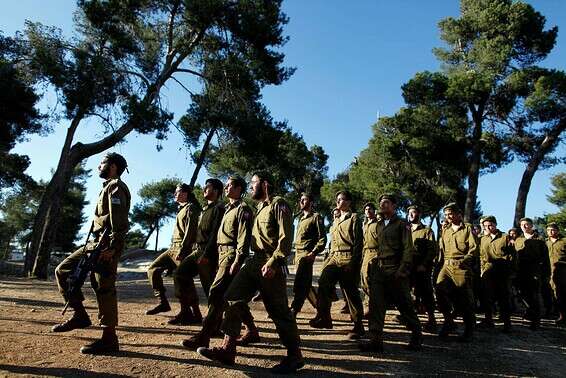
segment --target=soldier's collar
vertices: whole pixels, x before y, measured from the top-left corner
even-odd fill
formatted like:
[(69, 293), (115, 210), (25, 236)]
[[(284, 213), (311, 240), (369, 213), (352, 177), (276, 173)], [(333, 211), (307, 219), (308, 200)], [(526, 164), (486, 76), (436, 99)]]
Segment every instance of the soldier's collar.
[(368, 219), (366, 223), (366, 224), (370, 224), (375, 223), (379, 220), (376, 218), (372, 218), (374, 219)]
[(228, 206), (230, 209), (233, 208), (237, 207), (241, 202), (241, 200), (239, 199), (233, 202), (229, 202)]
[(189, 204), (189, 202), (184, 202), (186, 203), (180, 203), (178, 204), (178, 208), (179, 210), (184, 208), (188, 206)]
[(425, 228), (425, 226), (422, 222), (418, 222), (420, 223), (417, 223), (415, 228), (413, 229), (412, 227), (413, 223), (410, 223), (411, 227), (412, 230), (414, 231), (419, 230)]
[(300, 218), (301, 220), (306, 219), (312, 216), (313, 216), (314, 212), (310, 211), (312, 212), (310, 212), (305, 215), (304, 212), (301, 212), (301, 216)]
[(345, 220), (351, 217), (352, 213), (353, 212), (349, 211), (341, 215), (342, 216), (338, 219), (341, 221)]

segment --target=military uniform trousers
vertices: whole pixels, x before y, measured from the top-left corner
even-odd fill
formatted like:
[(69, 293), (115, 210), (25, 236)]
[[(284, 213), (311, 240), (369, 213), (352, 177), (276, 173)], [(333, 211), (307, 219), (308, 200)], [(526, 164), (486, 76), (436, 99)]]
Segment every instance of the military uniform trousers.
[(319, 292), (317, 309), (320, 316), (329, 316), (330, 314), (332, 299), (335, 295), (335, 286), (338, 281), (343, 290), (348, 306), (353, 323), (358, 323), (362, 321), (363, 313), (363, 306), (358, 288), (359, 282), (359, 264), (357, 267), (351, 266), (351, 253), (347, 252), (333, 252), (322, 270), (319, 280)]
[(201, 251), (197, 246), (190, 255), (183, 259), (176, 270), (173, 277), (174, 279), (176, 294), (178, 298), (186, 298), (189, 305), (198, 305), (199, 300), (195, 284), (194, 283), (194, 278), (198, 274), (203, 289), (206, 297), (208, 298), (210, 288), (216, 272), (217, 262), (210, 259), (205, 263), (198, 263), (202, 255)]
[(463, 265), (463, 259), (445, 259), (444, 264), (438, 275), (437, 282), (437, 301), (440, 310), (446, 318), (451, 318), (451, 314), (454, 306), (463, 317), (465, 322), (470, 325), (475, 324), (475, 311), (474, 298), (472, 288), (472, 268)]
[[(98, 318), (101, 326), (116, 326), (118, 322), (117, 296), (115, 283), (117, 278), (117, 268), (121, 250), (115, 252), (111, 261), (103, 265), (101, 270), (103, 273), (91, 272), (90, 278), (92, 287), (95, 293), (98, 306)], [(81, 302), (85, 299), (80, 291), (75, 298), (67, 298), (66, 292), (68, 287), (68, 278), (73, 272), (85, 253), (81, 247), (66, 258), (57, 266), (55, 270), (56, 278), (59, 290), (65, 300), (69, 302), (72, 308), (74, 303)], [(89, 251), (95, 249), (96, 243), (88, 243), (86, 250)]]
[(291, 304), (291, 308), (298, 312), (301, 310), (306, 299), (316, 308), (317, 298), (317, 294), (312, 286), (313, 270), (314, 261), (310, 262), (303, 258), (311, 252), (303, 250), (297, 250), (295, 254), (295, 258), (294, 262), (297, 267), (294, 280), (293, 287), (294, 296)]
[(556, 264), (552, 270), (552, 279), (551, 284), (554, 291), (557, 306), (559, 311), (561, 315), (566, 315), (566, 264)]
[(540, 279), (538, 274), (525, 270), (519, 270), (515, 281), (521, 297), (527, 305), (527, 317), (534, 322), (540, 320), (541, 314), (541, 308), (540, 304), (541, 298), (540, 294), (541, 290)]
[(417, 303), (423, 305), (427, 313), (431, 314), (434, 313), (435, 307), (434, 292), (432, 282), (432, 266), (428, 266), (430, 267), (426, 267), (425, 271), (418, 271), (414, 269), (411, 276), (411, 286), (414, 287), (414, 292), (416, 299)]
[(173, 243), (171, 247), (156, 258), (152, 263), (148, 269), (148, 277), (155, 296), (158, 297), (164, 296), (166, 291), (163, 281), (162, 275), (165, 270), (174, 271), (181, 262), (175, 258), (179, 253), (180, 243)]
[(377, 257), (377, 250), (373, 249), (365, 249), (363, 252), (363, 256), (360, 274), (360, 279), (361, 287), (367, 299), (369, 298), (370, 274), (370, 264), (373, 259)]
[(236, 337), (240, 335), (242, 321), (246, 323), (245, 317), (250, 316), (248, 304), (259, 289), (267, 313), (274, 323), (281, 342), (287, 349), (298, 348), (300, 341), (296, 321), (288, 306), (286, 283), (286, 277), (282, 267), (274, 266), (275, 274), (272, 278), (266, 278), (262, 276), (261, 269), (267, 261), (267, 257), (261, 252), (256, 251), (254, 256), (247, 260), (233, 280), (224, 296), (227, 306), (221, 328), (226, 335)]
[[(230, 269), (236, 257), (235, 248), (230, 246), (219, 246), (219, 261), (217, 270), (213, 282), (210, 287), (208, 301), (208, 311), (203, 321), (203, 326), (202, 333), (210, 335), (214, 333), (220, 326), (226, 305), (224, 297), (227, 290), (233, 280), (234, 276), (230, 274)], [(246, 305), (243, 318), (249, 321), (253, 321), (253, 318)]]
[(484, 271), (481, 277), (482, 281), (483, 297), (485, 301), (485, 312), (486, 318), (491, 319), (494, 305), (496, 301), (499, 307), (500, 317), (504, 322), (509, 322), (511, 314), (511, 277), (509, 269), (506, 267), (494, 267)]
[(406, 320), (409, 330), (420, 333), (421, 327), (410, 293), (410, 282), (408, 277), (398, 278), (394, 276), (399, 267), (398, 263), (376, 258), (370, 262), (370, 279), (369, 320), (369, 330), (375, 336), (380, 336), (383, 332), (385, 322), (385, 318), (388, 302), (394, 303), (399, 311), (402, 317)]

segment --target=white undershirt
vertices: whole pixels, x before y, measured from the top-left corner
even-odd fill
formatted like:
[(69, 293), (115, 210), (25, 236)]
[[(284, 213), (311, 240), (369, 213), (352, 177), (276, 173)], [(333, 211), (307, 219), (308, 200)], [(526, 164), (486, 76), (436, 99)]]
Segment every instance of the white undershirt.
[(387, 227), (388, 223), (389, 225), (390, 219), (384, 219), (384, 222)]

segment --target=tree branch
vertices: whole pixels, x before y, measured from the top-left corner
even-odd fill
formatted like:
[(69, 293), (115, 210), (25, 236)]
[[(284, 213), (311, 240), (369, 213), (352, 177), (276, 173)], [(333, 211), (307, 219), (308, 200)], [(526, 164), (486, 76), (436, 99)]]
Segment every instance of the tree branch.
[(182, 68), (178, 68), (174, 71), (179, 72), (189, 73), (202, 78), (205, 79), (207, 79), (207, 77), (201, 73), (200, 72), (189, 69)]

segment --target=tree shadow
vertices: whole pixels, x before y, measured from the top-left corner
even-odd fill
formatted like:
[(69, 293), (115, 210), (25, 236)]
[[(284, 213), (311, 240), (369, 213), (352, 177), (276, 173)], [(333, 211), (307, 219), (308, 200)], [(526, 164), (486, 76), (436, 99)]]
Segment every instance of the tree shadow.
[(87, 370), (74, 368), (43, 367), (21, 366), (9, 365), (5, 364), (0, 364), (0, 371), (6, 371), (15, 374), (25, 374), (35, 376), (44, 376), (67, 377), (77, 376), (88, 377), (101, 377), (115, 378), (128, 377), (128, 375), (114, 374), (99, 372), (95, 372)]

